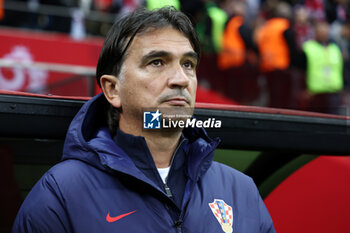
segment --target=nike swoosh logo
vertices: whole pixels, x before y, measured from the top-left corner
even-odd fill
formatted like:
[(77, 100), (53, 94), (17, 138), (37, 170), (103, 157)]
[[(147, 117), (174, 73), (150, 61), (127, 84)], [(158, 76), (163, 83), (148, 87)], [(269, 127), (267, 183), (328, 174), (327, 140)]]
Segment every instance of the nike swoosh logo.
[(107, 222), (111, 222), (110, 223), (120, 220), (120, 219), (132, 214), (135, 212), (136, 212), (136, 210), (134, 211), (120, 215), (115, 217), (111, 217), (109, 211), (106, 217)]

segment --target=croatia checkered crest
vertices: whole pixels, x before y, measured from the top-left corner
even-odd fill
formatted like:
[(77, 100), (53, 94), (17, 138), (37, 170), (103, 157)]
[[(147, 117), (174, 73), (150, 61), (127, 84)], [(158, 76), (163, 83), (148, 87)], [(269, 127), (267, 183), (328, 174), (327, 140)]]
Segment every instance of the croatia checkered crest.
[(222, 200), (218, 199), (213, 199), (215, 200), (211, 203), (209, 203), (209, 207), (210, 207), (214, 215), (218, 221), (221, 226), (223, 231), (226, 233), (232, 233), (233, 231), (232, 225), (233, 223), (233, 218), (232, 207), (228, 205)]

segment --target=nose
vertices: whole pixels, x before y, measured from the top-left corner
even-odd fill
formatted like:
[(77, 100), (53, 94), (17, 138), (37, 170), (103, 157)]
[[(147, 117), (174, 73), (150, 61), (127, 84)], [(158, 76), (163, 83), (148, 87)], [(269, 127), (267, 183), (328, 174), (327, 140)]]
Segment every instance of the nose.
[(170, 72), (168, 82), (168, 86), (171, 88), (186, 88), (189, 84), (190, 81), (189, 78), (185, 72), (181, 65), (176, 65), (172, 70), (172, 72)]

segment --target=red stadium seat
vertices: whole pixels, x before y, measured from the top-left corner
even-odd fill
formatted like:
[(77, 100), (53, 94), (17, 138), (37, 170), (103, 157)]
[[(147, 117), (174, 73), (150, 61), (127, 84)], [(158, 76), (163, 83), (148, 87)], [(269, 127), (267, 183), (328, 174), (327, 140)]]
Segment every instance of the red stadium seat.
[(298, 170), (281, 183), (265, 200), (267, 206), (274, 221), (276, 231), (282, 233), (304, 233), (316, 232), (320, 233), (339, 232), (349, 232), (350, 226), (350, 158), (338, 156), (320, 156)]

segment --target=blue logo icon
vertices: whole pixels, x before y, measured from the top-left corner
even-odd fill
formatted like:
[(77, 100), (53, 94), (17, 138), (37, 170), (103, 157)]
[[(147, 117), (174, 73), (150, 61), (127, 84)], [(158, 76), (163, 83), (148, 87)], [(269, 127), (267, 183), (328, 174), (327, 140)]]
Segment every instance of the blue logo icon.
[(161, 127), (161, 114), (158, 109), (156, 112), (149, 112), (147, 111), (143, 113), (143, 128), (146, 129), (160, 129)]

